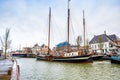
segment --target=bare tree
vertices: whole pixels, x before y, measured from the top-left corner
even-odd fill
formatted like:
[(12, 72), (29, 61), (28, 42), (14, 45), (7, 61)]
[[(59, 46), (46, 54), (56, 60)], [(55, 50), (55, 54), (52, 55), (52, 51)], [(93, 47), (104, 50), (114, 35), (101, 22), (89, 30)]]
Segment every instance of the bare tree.
[(78, 48), (79, 49), (81, 45), (82, 41), (82, 37), (80, 36), (78, 36), (76, 40), (76, 41)]
[(1, 38), (2, 47), (4, 50), (5, 60), (7, 55), (7, 50), (10, 48), (11, 40), (9, 40), (10, 29), (6, 28), (5, 35), (4, 34), (3, 39)]

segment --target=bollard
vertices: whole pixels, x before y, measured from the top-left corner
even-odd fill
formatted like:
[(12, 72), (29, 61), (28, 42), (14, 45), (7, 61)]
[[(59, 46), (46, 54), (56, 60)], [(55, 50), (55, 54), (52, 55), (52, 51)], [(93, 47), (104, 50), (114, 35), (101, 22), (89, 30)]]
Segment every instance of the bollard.
[(17, 66), (19, 75), (20, 73), (20, 66), (18, 65)]
[(16, 66), (17, 70), (16, 68), (17, 72), (17, 78), (15, 79), (20, 80), (20, 69), (19, 65)]
[(8, 75), (12, 75), (11, 74), (12, 69), (9, 69), (8, 71)]
[(8, 74), (9, 75), (11, 75), (12, 69), (12, 67), (9, 67)]

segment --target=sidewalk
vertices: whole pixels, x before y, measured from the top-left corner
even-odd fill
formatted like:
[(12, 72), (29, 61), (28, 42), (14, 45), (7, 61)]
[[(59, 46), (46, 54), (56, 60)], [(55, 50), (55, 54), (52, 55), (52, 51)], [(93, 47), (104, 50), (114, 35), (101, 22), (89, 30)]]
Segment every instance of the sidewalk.
[(17, 60), (16, 59), (11, 57), (7, 57), (7, 59), (4, 59), (4, 57), (0, 57), (0, 80), (20, 80), (20, 74), (19, 65), (17, 64)]
[(11, 78), (11, 74), (13, 65), (13, 61), (12, 63), (11, 59), (5, 59), (2, 57), (0, 57), (0, 80), (10, 80)]

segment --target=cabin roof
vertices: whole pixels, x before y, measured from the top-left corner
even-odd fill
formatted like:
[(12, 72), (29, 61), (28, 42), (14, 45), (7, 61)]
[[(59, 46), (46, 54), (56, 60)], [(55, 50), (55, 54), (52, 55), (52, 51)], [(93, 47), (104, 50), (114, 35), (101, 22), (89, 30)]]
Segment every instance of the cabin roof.
[(61, 42), (55, 46), (59, 47), (68, 46), (71, 45), (66, 41), (65, 42)]

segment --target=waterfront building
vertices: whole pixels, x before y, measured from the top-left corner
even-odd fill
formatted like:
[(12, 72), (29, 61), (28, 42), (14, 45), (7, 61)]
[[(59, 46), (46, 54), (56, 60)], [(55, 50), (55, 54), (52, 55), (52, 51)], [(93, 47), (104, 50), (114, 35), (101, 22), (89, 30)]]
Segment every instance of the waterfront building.
[(48, 53), (48, 46), (47, 46), (44, 44), (41, 45), (40, 54), (47, 55)]
[(95, 36), (97, 35), (95, 35), (91, 40), (89, 43), (90, 45), (90, 51), (92, 51), (100, 53), (106, 54), (113, 50), (117, 50), (118, 49), (117, 45), (119, 45), (120, 38), (114, 34), (110, 35), (107, 35), (106, 32), (103, 34)]
[[(32, 49), (32, 53), (38, 55), (36, 54), (47, 55), (48, 51), (48, 49), (49, 49), (51, 48), (48, 48), (48, 46), (44, 44), (43, 43), (40, 47), (38, 44), (36, 44), (30, 49)], [(52, 50), (50, 50), (50, 51), (51, 51)]]
[(37, 54), (40, 53), (41, 48), (42, 47), (37, 44), (35, 44), (32, 48), (32, 52), (33, 54)]
[(26, 54), (31, 54), (32, 52), (32, 48), (30, 47), (23, 47), (23, 48), (22, 52)]

